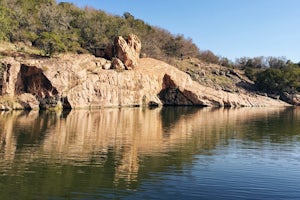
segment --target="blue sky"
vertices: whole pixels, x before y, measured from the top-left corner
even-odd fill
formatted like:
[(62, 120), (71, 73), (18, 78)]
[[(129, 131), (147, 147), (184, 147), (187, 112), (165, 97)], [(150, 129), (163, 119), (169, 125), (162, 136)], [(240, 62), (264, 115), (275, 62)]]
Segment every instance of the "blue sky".
[(61, 0), (65, 2), (72, 2), (78, 6), (83, 7), (87, 5), (114, 15), (123, 15), (124, 12), (129, 12), (136, 18), (144, 20), (148, 24), (162, 28), (167, 30), (174, 34), (182, 34), (187, 38), (191, 38), (200, 50), (210, 50), (217, 55), (227, 57), (234, 61), (236, 58), (245, 56), (249, 57), (262, 56), (283, 56), (295, 62), (300, 62), (300, 0), (87, 0)]

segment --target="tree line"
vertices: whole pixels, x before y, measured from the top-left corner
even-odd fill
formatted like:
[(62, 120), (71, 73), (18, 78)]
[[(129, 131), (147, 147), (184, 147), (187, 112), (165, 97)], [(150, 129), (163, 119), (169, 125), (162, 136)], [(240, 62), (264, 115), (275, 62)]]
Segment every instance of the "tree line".
[(143, 45), (142, 52), (148, 56), (164, 60), (170, 57), (178, 57), (183, 55), (187, 56), (196, 57), (199, 55), (199, 50), (192, 40), (181, 35), (174, 35), (164, 29), (152, 26), (139, 19), (135, 19), (135, 17), (127, 12), (122, 16), (110, 15), (103, 11), (88, 7), (82, 9), (77, 7), (71, 3), (62, 2), (57, 4), (55, 0), (0, 0), (0, 40), (4, 40), (12, 42), (23, 42), (37, 47), (43, 51), (45, 55), (50, 56), (57, 52), (76, 52), (80, 53), (87, 52), (93, 53), (95, 48), (104, 47), (113, 41), (114, 37), (120, 35), (125, 36), (131, 33), (135, 33), (141, 40)]
[(246, 76), (255, 82), (258, 90), (264, 92), (271, 94), (281, 95), (284, 93), (290, 93), (292, 94), (300, 92), (300, 63), (295, 63), (289, 60), (284, 57), (265, 57), (261, 56), (252, 58), (244, 57), (237, 59), (235, 63), (234, 62), (234, 67), (244, 70)]

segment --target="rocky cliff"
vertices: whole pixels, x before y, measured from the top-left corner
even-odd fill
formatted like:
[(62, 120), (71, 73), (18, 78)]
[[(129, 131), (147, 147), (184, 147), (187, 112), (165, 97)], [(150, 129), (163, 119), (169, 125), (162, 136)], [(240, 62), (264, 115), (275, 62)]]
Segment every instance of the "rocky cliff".
[[(122, 48), (113, 47), (117, 49), (115, 57), (110, 60), (85, 54), (66, 54), (58, 56), (54, 58), (14, 57), (7, 56), (1, 59), (0, 63), (2, 67), (0, 86), (2, 96), (0, 103), (1, 109), (13, 109), (64, 108), (93, 108), (123, 106), (146, 106), (177, 105), (222, 107), (226, 106), (231, 107), (236, 107), (245, 106), (249, 107), (274, 106), (288, 106), (284, 102), (249, 92), (233, 92), (216, 89), (192, 80), (190, 75), (172, 66), (161, 61), (149, 58), (145, 58), (139, 59), (136, 52), (140, 51), (141, 46), (139, 40), (133, 41), (136, 36), (131, 36), (127, 41), (121, 38), (119, 42), (115, 40), (115, 44), (120, 44), (123, 49), (130, 49), (126, 52), (122, 52)], [(124, 68), (115, 68), (114, 60), (117, 60)]]
[[(284, 106), (289, 105), (284, 102), (255, 94), (233, 93), (215, 89), (201, 85), (191, 79), (189, 75), (163, 62), (149, 58), (143, 58), (139, 60), (137, 67), (133, 70), (128, 70), (120, 71), (103, 69), (110, 61), (90, 55), (72, 55), (68, 54), (58, 58), (44, 59), (23, 59), (19, 60), (11, 58), (5, 58), (0, 61), (5, 68), (3, 73), (2, 94), (5, 98), (10, 97), (15, 98), (20, 103), (19, 107), (32, 108), (36, 108), (42, 105), (61, 103), (64, 108), (92, 108), (122, 106), (163, 105), (184, 105), (207, 106), (229, 106), (233, 107), (240, 106)], [(2, 109), (9, 109), (9, 105), (3, 104)]]

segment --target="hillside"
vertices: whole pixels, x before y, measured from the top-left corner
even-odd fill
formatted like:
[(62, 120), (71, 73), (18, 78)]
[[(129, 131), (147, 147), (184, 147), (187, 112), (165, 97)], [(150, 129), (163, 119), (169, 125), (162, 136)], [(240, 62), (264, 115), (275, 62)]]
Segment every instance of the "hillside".
[(229, 92), (255, 92), (256, 90), (254, 82), (252, 81), (246, 76), (244, 71), (237, 69), (230, 68), (215, 64), (204, 62), (196, 58), (188, 58), (184, 59), (178, 59), (174, 62), (174, 66), (190, 75), (193, 80), (205, 86), (210, 87), (216, 90), (221, 90)]
[(124, 12), (124, 16), (119, 16), (108, 14), (104, 11), (88, 7), (81, 9), (70, 3), (58, 3), (54, 0), (0, 0), (0, 41), (6, 41), (14, 43), (21, 42), (39, 49), (44, 56), (51, 56), (54, 54), (66, 52), (81, 53), (89, 53), (94, 54), (95, 50), (104, 48), (110, 45), (114, 38), (119, 35), (127, 35), (134, 32), (141, 40), (143, 44), (142, 54), (166, 61), (173, 57), (179, 57), (182, 55), (196, 57), (200, 54), (198, 47), (193, 43), (191, 39), (187, 39), (182, 35), (174, 35), (164, 29), (152, 26), (142, 20), (137, 19), (128, 12)]

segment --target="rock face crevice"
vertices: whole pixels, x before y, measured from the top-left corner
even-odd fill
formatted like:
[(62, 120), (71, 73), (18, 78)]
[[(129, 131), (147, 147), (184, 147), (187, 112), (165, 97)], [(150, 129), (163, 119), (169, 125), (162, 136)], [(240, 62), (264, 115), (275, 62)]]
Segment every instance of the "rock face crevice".
[(59, 94), (58, 93), (57, 89), (53, 86), (50, 80), (44, 75), (43, 70), (33, 66), (28, 66), (24, 64), (21, 64), (21, 66), (19, 74), (19, 81), (16, 87), (16, 92), (17, 94), (26, 93), (30, 93), (35, 96), (39, 99), (43, 99), (48, 98), (55, 97)]
[(196, 105), (190, 98), (185, 95), (185, 93), (188, 93), (188, 91), (180, 91), (178, 87), (171, 78), (170, 75), (165, 74), (163, 78), (162, 90), (159, 92), (158, 96), (164, 105), (171, 106), (179, 105), (183, 106), (187, 106)]
[[(24, 97), (23, 93), (24, 94), (30, 94), (34, 96), (37, 100), (39, 103), (39, 109), (55, 108), (57, 105), (61, 100), (60, 96), (57, 90), (52, 84), (50, 80), (45, 76), (43, 70), (34, 66), (28, 66), (25, 64), (21, 64), (20, 70), (18, 74), (18, 77), (17, 82), (15, 88), (17, 90), (14, 92), (22, 97)], [(31, 106), (25, 104), (26, 109), (27, 109)], [(21, 103), (24, 104), (24, 102)]]

